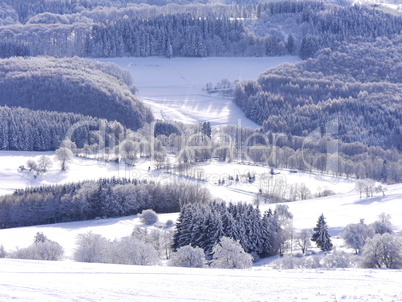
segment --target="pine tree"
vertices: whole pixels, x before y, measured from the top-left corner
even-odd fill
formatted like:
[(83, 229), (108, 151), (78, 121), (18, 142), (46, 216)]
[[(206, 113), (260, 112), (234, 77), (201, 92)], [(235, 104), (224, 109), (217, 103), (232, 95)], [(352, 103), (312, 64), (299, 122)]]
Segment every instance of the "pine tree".
[(325, 221), (325, 218), (323, 214), (321, 214), (318, 220), (316, 227), (314, 228), (314, 232), (312, 236), (312, 241), (316, 242), (316, 245), (323, 251), (329, 251), (332, 249), (333, 245), (331, 241), (330, 236), (328, 232), (328, 227)]

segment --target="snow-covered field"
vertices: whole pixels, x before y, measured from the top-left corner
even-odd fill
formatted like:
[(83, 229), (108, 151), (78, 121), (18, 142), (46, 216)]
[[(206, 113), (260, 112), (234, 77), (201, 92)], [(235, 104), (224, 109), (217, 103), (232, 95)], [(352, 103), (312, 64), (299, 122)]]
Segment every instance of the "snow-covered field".
[(197, 123), (208, 121), (213, 125), (239, 124), (247, 127), (258, 128), (259, 126), (245, 117), (243, 113), (230, 99), (208, 94), (203, 90), (209, 81), (214, 85), (223, 79), (227, 79), (232, 83), (237, 80), (257, 79), (260, 73), (267, 69), (283, 63), (293, 63), (299, 61), (299, 58), (292, 56), (282, 56), (280, 57), (224, 58), (174, 58), (170, 59), (154, 57), (148, 58), (129, 58), (97, 59), (106, 62), (112, 62), (130, 71), (139, 90), (138, 94), (146, 104), (150, 106), (155, 117), (159, 119), (178, 121), (186, 123)]
[(401, 301), (402, 293), (402, 271), (366, 270), (349, 270), (319, 271), (311, 270), (280, 271), (264, 268), (255, 268), (251, 270), (232, 270), (129, 266), (64, 262), (47, 262), (0, 259), (0, 301), (97, 301), (257, 301), (359, 301)]
[[(149, 160), (139, 160), (135, 166), (131, 166), (75, 157), (65, 172), (60, 171), (59, 163), (55, 160), (54, 152), (30, 152), (0, 151), (0, 195), (11, 194), (16, 189), (42, 185), (75, 182), (85, 180), (95, 180), (99, 178), (123, 177), (152, 180), (160, 182), (194, 182), (191, 176), (201, 176), (204, 181), (199, 182), (206, 185), (213, 195), (229, 202), (246, 201), (251, 201), (260, 188), (264, 190), (273, 180), (284, 185), (305, 183), (313, 194), (326, 189), (339, 193), (346, 193), (352, 191), (355, 186), (355, 181), (342, 178), (336, 178), (324, 175), (311, 173), (310, 174), (292, 173), (288, 170), (276, 170), (277, 175), (271, 176), (269, 167), (265, 166), (248, 165), (239, 163), (223, 164), (214, 160), (209, 163), (196, 164), (193, 168), (193, 172), (189, 172), (189, 177), (180, 176), (173, 173), (167, 173), (162, 170), (154, 170), (148, 171), (148, 167), (153, 166)], [(46, 173), (36, 177), (29, 171), (19, 171), (18, 166), (25, 165), (30, 158), (37, 162), (42, 155), (48, 156), (53, 162), (53, 167)], [(244, 178), (249, 173), (256, 176), (256, 181), (251, 184)], [(235, 177), (239, 175), (240, 182), (228, 181), (229, 176)], [(226, 184), (222, 186), (217, 186), (219, 179), (226, 179)]]

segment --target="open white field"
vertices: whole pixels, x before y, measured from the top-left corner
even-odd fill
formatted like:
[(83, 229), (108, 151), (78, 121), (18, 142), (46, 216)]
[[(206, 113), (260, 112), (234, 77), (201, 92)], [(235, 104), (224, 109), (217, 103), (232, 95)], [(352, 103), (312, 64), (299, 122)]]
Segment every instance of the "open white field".
[(368, 270), (359, 270), (353, 269), (328, 271), (316, 270), (296, 270), (280, 271), (262, 267), (246, 270), (201, 269), (162, 267), (150, 267), (61, 262), (28, 261), (5, 259), (0, 259), (0, 301), (35, 301), (39, 302), (50, 301), (54, 302), (65, 301), (205, 301), (347, 301), (363, 302), (382, 301), (401, 301), (402, 293), (402, 271)]
[(227, 79), (231, 82), (239, 80), (257, 79), (260, 73), (269, 68), (285, 63), (293, 63), (299, 61), (299, 58), (292, 56), (283, 56), (279, 57), (260, 57), (242, 58), (238, 57), (184, 58), (174, 58), (170, 59), (157, 57), (143, 58), (128, 58), (98, 59), (99, 61), (112, 62), (130, 71), (139, 90), (138, 94), (151, 109), (157, 119), (180, 121), (186, 123), (197, 123), (208, 121), (213, 125), (240, 124), (247, 127), (258, 128), (259, 126), (245, 117), (242, 111), (234, 104), (230, 98), (209, 95), (203, 90), (209, 81), (214, 85), (223, 79)]

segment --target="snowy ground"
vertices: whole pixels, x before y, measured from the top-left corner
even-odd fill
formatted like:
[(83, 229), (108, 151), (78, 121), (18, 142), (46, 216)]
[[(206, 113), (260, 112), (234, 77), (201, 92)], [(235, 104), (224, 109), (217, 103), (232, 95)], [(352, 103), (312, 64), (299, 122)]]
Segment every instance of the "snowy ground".
[(230, 98), (209, 95), (203, 90), (209, 81), (214, 85), (223, 79), (227, 79), (231, 82), (239, 80), (257, 79), (260, 73), (271, 67), (284, 63), (293, 63), (301, 60), (293, 56), (282, 56), (280, 57), (224, 58), (174, 58), (170, 59), (154, 57), (148, 58), (126, 58), (98, 59), (101, 61), (112, 62), (130, 71), (139, 90), (138, 94), (146, 104), (150, 106), (155, 117), (159, 119), (178, 121), (186, 123), (197, 123), (208, 121), (213, 125), (239, 124), (247, 127), (258, 128), (259, 126), (245, 117), (242, 111), (234, 104)]
[(368, 270), (336, 270), (332, 271), (310, 270), (279, 271), (266, 268), (255, 268), (251, 270), (232, 270), (129, 266), (64, 262), (49, 262), (0, 259), (0, 301), (7, 301), (138, 301), (305, 301), (401, 301), (402, 293), (402, 271)]

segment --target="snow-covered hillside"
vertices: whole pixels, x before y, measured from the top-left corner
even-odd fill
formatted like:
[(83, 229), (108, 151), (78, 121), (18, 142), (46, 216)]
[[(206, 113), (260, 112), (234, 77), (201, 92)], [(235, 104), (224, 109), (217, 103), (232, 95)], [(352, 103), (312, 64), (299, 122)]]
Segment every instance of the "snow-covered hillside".
[(239, 124), (246, 127), (259, 128), (256, 124), (245, 117), (243, 112), (233, 103), (231, 99), (209, 95), (204, 91), (206, 84), (210, 82), (214, 85), (223, 79), (227, 79), (232, 83), (236, 80), (257, 79), (260, 73), (271, 67), (284, 63), (293, 63), (299, 61), (299, 58), (292, 56), (283, 56), (279, 57), (227, 58), (174, 58), (170, 59), (153, 57), (149, 58), (118, 58), (98, 59), (105, 62), (112, 62), (130, 71), (139, 90), (138, 94), (151, 109), (156, 118), (161, 119), (178, 121), (186, 123), (197, 123), (208, 121), (213, 125)]
[[(359, 222), (360, 218), (364, 218), (367, 223), (374, 222), (380, 213), (384, 212), (391, 215), (391, 220), (395, 227), (396, 232), (402, 231), (402, 213), (400, 210), (400, 205), (402, 198), (402, 185), (397, 185), (389, 186), (385, 196), (376, 196), (372, 198), (366, 198), (360, 199), (358, 192), (353, 192), (327, 197), (295, 202), (286, 203), (289, 207), (294, 216), (293, 222), (296, 229), (313, 228), (319, 215), (324, 212), (328, 224), (330, 233), (333, 236), (338, 235), (347, 224)], [(50, 239), (59, 242), (65, 250), (65, 257), (70, 259), (74, 251), (76, 235), (91, 231), (99, 234), (111, 240), (130, 235), (135, 226), (141, 226), (142, 224), (136, 214), (135, 216), (95, 220), (79, 222), (63, 223), (58, 224), (27, 227), (0, 230), (0, 245), (4, 245), (5, 249), (9, 251), (15, 250), (17, 247), (22, 248), (31, 244), (36, 233), (41, 231)], [(178, 216), (177, 212), (172, 214), (160, 214), (159, 217), (160, 222), (164, 223), (168, 220), (176, 220)], [(270, 207), (274, 208), (276, 204), (260, 205), (261, 210), (264, 211)]]

